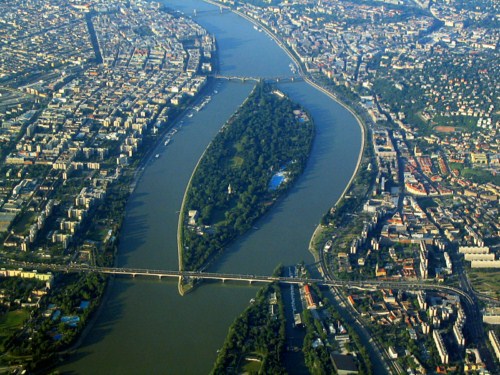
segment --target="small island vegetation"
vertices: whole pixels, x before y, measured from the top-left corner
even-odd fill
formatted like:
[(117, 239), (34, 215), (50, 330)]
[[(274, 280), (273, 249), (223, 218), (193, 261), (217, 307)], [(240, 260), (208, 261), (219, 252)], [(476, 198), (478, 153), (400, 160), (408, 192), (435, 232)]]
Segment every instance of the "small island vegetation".
[(251, 300), (251, 304), (232, 324), (222, 348), (219, 352), (217, 359), (211, 374), (244, 373), (275, 374), (286, 374), (282, 359), (285, 346), (285, 324), (284, 309), (279, 286), (276, 282), (262, 288), (257, 294), (256, 298)]
[[(326, 287), (321, 287), (314, 283), (300, 284), (300, 292), (275, 282), (260, 289), (255, 298), (251, 300), (249, 305), (230, 327), (222, 348), (218, 351), (218, 355), (211, 374), (245, 373), (252, 374), (275, 374), (296, 373), (291, 369), (286, 367), (286, 353), (301, 352), (301, 360), (310, 374), (337, 374), (336, 362), (349, 362), (352, 370), (360, 374), (372, 374), (373, 369), (369, 353), (354, 326), (343, 317), (340, 311), (330, 300), (333, 296)], [(289, 332), (285, 326), (292, 324), (285, 316), (285, 311), (290, 308), (291, 301), (286, 302), (283, 297), (291, 290), (299, 297), (293, 324)], [(309, 272), (302, 262), (295, 267), (295, 274), (310, 278)], [(295, 347), (292, 338), (303, 337), (302, 347)], [(273, 276), (283, 275), (284, 268), (280, 266), (274, 270)]]
[(251, 228), (255, 222), (291, 184), (304, 169), (309, 155), (314, 135), (314, 127), (309, 115), (300, 107), (270, 85), (260, 82), (247, 100), (224, 126), (204, 153), (193, 175), (188, 188), (182, 210), (180, 230), (180, 269), (193, 270), (202, 268), (232, 240)]

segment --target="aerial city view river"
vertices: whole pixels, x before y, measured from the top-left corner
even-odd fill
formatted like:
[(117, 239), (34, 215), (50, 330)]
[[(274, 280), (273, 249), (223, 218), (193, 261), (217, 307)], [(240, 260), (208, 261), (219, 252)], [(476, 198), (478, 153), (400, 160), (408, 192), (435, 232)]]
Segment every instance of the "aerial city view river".
[[(65, 373), (120, 374), (155, 373), (188, 374), (207, 374), (211, 368), (231, 322), (247, 306), (259, 287), (240, 284), (206, 283), (184, 297), (179, 296), (176, 281), (139, 279), (114, 279), (96, 321), (77, 350), (59, 370)], [(301, 261), (311, 265), (314, 261), (308, 250), (309, 240), (322, 216), (340, 197), (355, 169), (361, 145), (361, 131), (354, 116), (326, 95), (304, 81), (279, 85), (282, 90), (312, 114), (316, 128), (316, 137), (306, 170), (291, 190), (257, 223), (253, 230), (232, 244), (226, 253), (214, 263), (209, 271), (269, 275), (278, 264), (289, 266)], [(190, 176), (201, 154), (224, 123), (245, 99), (253, 88), (254, 81), (245, 82), (218, 80), (210, 93), (212, 99), (200, 112), (190, 111), (177, 121), (179, 130), (166, 148), (162, 141), (152, 155), (159, 155), (148, 161), (128, 204), (126, 216), (121, 233), (117, 266), (163, 269), (177, 269), (177, 224), (182, 198)], [(264, 77), (291, 77), (290, 58), (266, 33), (257, 31), (251, 23), (228, 11), (220, 12), (218, 7), (197, 0), (166, 0), (166, 5), (192, 17), (217, 38), (221, 74), (231, 76)]]

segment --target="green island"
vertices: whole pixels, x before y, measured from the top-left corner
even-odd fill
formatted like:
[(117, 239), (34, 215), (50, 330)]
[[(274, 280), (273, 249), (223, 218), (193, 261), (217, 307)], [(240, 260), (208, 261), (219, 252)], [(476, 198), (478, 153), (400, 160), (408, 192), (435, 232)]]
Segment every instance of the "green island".
[(243, 373), (284, 374), (286, 373), (282, 360), (285, 344), (285, 321), (284, 308), (278, 283), (273, 283), (260, 289), (255, 299), (251, 299), (251, 304), (234, 322), (230, 327), (225, 341), (219, 353), (211, 374)]
[(179, 224), (179, 253), (181, 270), (195, 270), (206, 266), (231, 241), (252, 227), (255, 223), (303, 171), (309, 155), (314, 135), (314, 127), (309, 115), (299, 106), (291, 101), (281, 92), (271, 86), (260, 82), (246, 101), (224, 126), (202, 156), (188, 186), (181, 212)]
[[(328, 297), (334, 298), (327, 289), (322, 289), (314, 283), (299, 286), (300, 293), (292, 287), (291, 291), (300, 297), (291, 331), (287, 331), (286, 325), (292, 323), (287, 321), (284, 311), (289, 308), (283, 298), (285, 294), (290, 293), (290, 287), (272, 283), (261, 288), (255, 297), (230, 327), (222, 348), (220, 349), (211, 374), (284, 374), (288, 372), (285, 364), (287, 351), (300, 352), (305, 366), (310, 374), (329, 374), (338, 373), (348, 365), (352, 373), (365, 374), (373, 373), (372, 364), (367, 350), (353, 326), (341, 316)], [(296, 266), (297, 274), (309, 276), (307, 269), (302, 264)], [(301, 347), (294, 347), (291, 343), (292, 336), (296, 338), (300, 337), (302, 341)], [(283, 267), (278, 267), (273, 274), (278, 275), (283, 274)]]

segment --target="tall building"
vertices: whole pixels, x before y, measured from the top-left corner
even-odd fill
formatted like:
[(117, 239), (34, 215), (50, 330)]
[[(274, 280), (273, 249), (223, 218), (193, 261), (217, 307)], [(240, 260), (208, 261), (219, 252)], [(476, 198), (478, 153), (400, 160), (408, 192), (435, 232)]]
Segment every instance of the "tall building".
[(443, 364), (448, 364), (449, 360), (449, 358), (448, 353), (443, 341), (440, 333), (436, 330), (434, 330), (433, 333), (433, 338), (437, 348), (440, 357)]

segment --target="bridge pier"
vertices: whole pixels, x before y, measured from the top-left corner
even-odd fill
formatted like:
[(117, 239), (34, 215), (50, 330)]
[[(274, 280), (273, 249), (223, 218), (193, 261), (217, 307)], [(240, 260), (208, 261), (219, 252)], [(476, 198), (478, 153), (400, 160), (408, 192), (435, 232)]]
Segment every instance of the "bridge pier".
[(226, 283), (225, 282), (226, 279), (222, 278), (221, 281), (222, 279), (222, 283)]

